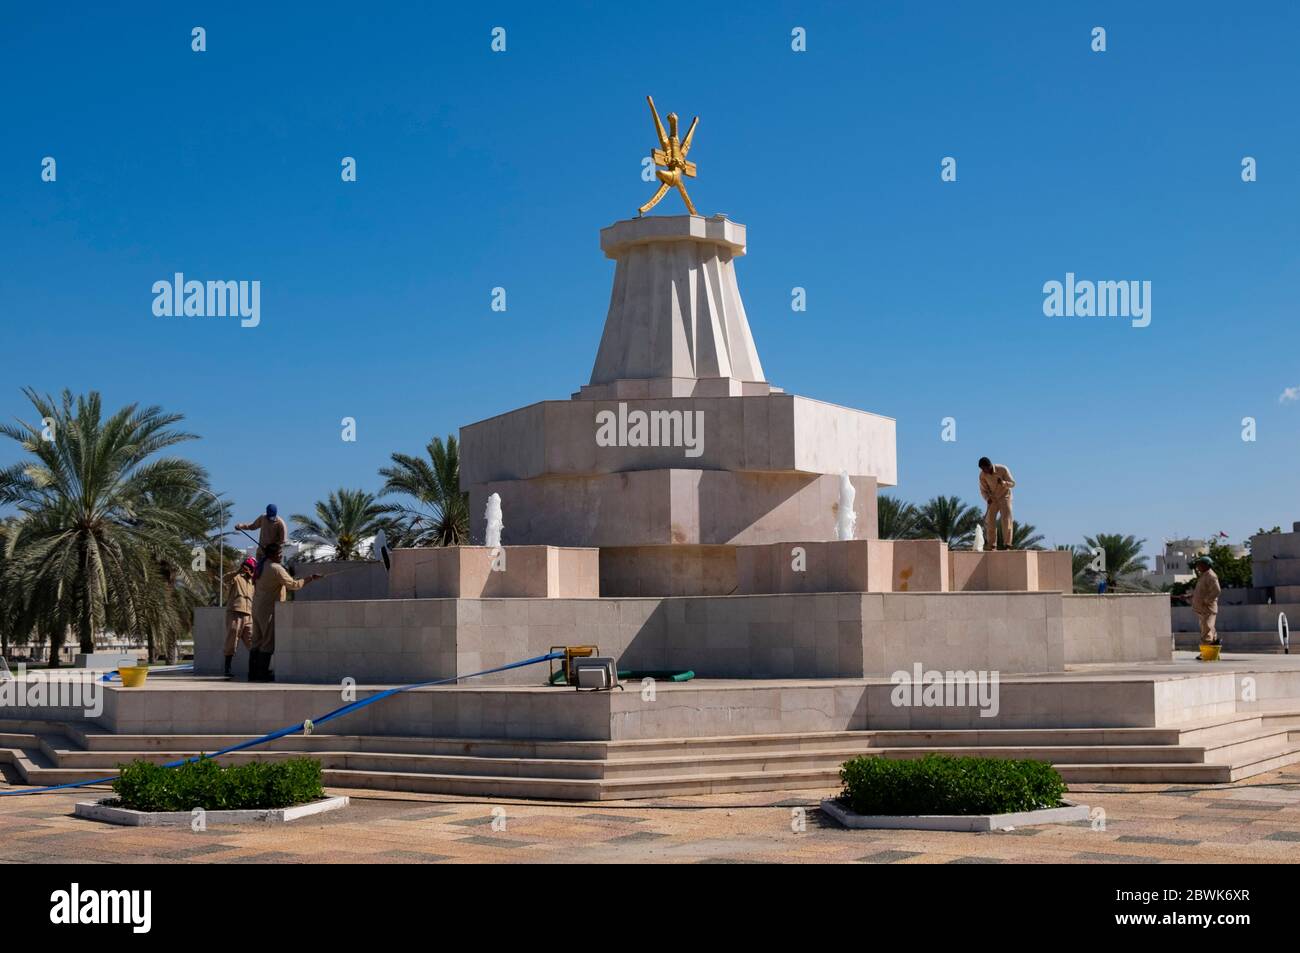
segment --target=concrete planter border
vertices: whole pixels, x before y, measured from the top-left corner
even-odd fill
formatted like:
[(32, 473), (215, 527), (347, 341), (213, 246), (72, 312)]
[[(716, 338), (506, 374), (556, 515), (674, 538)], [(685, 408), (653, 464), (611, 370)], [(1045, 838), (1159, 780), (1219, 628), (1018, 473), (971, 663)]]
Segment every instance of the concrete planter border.
[[(313, 815), (346, 807), (350, 799), (345, 796), (330, 796), (313, 802), (277, 809), (233, 810), (205, 811), (205, 823), (211, 825), (266, 823), (284, 823)], [(77, 802), (73, 815), (86, 819), (128, 826), (190, 826), (193, 819), (193, 812), (143, 812), (108, 805), (100, 801)]]
[(824, 799), (821, 803), (821, 810), (843, 826), (852, 829), (932, 830), (966, 832), (986, 832), (1040, 824), (1069, 823), (1089, 820), (1089, 806), (1071, 804), (1064, 807), (1000, 814), (954, 815), (860, 815), (841, 805), (837, 799)]

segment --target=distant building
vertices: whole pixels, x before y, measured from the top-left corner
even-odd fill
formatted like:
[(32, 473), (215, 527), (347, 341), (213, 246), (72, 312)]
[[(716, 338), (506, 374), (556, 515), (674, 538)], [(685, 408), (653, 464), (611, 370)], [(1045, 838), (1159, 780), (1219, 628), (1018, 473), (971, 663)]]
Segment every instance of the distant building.
[[(1182, 538), (1166, 541), (1163, 553), (1155, 555), (1155, 568), (1140, 575), (1140, 579), (1158, 589), (1191, 580), (1196, 577), (1191, 563), (1197, 556), (1208, 553), (1212, 542), (1202, 539)], [(1227, 546), (1235, 557), (1242, 557), (1248, 555), (1250, 550), (1245, 546)]]
[(1188, 581), (1195, 577), (1192, 562), (1196, 557), (1209, 552), (1209, 543), (1202, 539), (1181, 538), (1165, 542), (1164, 552), (1155, 556), (1155, 568), (1144, 574), (1143, 578), (1156, 588)]

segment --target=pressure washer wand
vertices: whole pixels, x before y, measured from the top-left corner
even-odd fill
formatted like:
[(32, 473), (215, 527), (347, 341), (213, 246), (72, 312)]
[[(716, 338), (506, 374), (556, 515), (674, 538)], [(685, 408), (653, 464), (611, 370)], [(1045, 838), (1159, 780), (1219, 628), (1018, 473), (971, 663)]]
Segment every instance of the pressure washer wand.
[(231, 530), (233, 531), (228, 531), (221, 534), (222, 536), (233, 535), (236, 531), (246, 536), (251, 541), (260, 547), (259, 541), (243, 530)]

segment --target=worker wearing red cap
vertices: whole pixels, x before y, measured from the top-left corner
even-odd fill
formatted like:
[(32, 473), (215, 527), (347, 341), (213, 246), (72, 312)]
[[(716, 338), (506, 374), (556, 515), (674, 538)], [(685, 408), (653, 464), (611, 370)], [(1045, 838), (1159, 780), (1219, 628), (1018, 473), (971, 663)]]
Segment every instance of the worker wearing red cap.
[(226, 603), (224, 657), (224, 675), (231, 678), (231, 666), (237, 642), (242, 642), (247, 650), (251, 651), (253, 626), (252, 621), (252, 601), (254, 593), (254, 572), (257, 561), (251, 557), (244, 560), (237, 570), (228, 576), (225, 597)]

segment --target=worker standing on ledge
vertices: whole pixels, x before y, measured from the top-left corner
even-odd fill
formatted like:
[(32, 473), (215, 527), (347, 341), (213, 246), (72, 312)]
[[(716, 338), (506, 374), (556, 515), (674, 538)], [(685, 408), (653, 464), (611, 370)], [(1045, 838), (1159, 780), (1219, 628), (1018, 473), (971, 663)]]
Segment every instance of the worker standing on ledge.
[(252, 604), (254, 592), (254, 572), (257, 562), (250, 556), (226, 580), (227, 586), (225, 594), (226, 610), (226, 637), (223, 650), (224, 658), (224, 674), (227, 678), (232, 676), (231, 666), (237, 643), (242, 642), (251, 653), (253, 628), (252, 617)]
[(275, 504), (268, 504), (265, 513), (250, 523), (235, 523), (235, 529), (245, 531), (254, 529), (259, 530), (257, 557), (259, 561), (264, 559), (268, 547), (273, 544), (283, 546), (287, 540), (287, 526), (284, 520), (278, 517), (278, 510)]
[(280, 544), (271, 544), (267, 550), (262, 572), (255, 585), (252, 605), (253, 625), (253, 641), (250, 655), (248, 680), (252, 682), (263, 681), (275, 681), (270, 667), (272, 656), (275, 650), (275, 618), (276, 606), (288, 591), (295, 591), (321, 578), (321, 574), (313, 574), (305, 579), (297, 579), (280, 563), (281, 549)]

